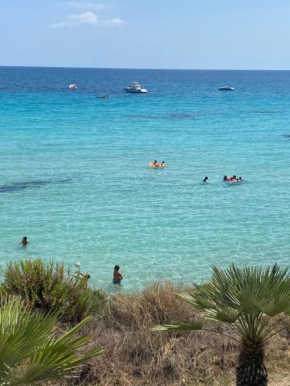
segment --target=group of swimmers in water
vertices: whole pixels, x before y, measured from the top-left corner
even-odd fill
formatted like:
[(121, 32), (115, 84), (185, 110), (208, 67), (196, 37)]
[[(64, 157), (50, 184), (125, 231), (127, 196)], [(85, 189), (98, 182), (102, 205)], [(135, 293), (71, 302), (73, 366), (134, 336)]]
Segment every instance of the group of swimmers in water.
[[(123, 280), (123, 277), (119, 270), (120, 270), (120, 266), (119, 265), (115, 265), (113, 275), (113, 284), (121, 285), (121, 281)], [(229, 183), (238, 183), (243, 182), (243, 178), (241, 177), (237, 177), (236, 175), (230, 176), (225, 175), (223, 178), (223, 181)], [(153, 167), (166, 167), (166, 164), (164, 160), (160, 164), (156, 159), (154, 162), (150, 163)], [(27, 246), (29, 242), (27, 236), (24, 236), (21, 241), (22, 246)], [(77, 279), (78, 277), (79, 279), (80, 275), (86, 279), (87, 281), (90, 277), (90, 275), (85, 275), (79, 272), (78, 273)], [(208, 178), (207, 176), (203, 179), (203, 183), (208, 183)], [(77, 276), (72, 275), (75, 277)]]
[[(229, 183), (238, 183), (243, 182), (243, 178), (241, 177), (237, 177), (236, 175), (230, 176), (225, 175), (223, 178), (223, 181)], [(159, 167), (165, 167), (167, 166), (164, 160), (160, 164), (156, 159), (154, 162), (150, 162), (149, 165), (152, 167), (158, 168)], [(208, 178), (207, 176), (203, 178), (203, 183), (208, 183)]]
[[(120, 267), (119, 265), (115, 265), (113, 275), (113, 284), (120, 285), (123, 279), (123, 277), (120, 271)], [(243, 178), (241, 177), (236, 177), (236, 175), (230, 176), (225, 175), (223, 178), (223, 181), (229, 183), (238, 183), (243, 182)], [(28, 245), (29, 242), (27, 236), (24, 236), (20, 242), (24, 247)], [(159, 163), (155, 160), (152, 164), (156, 167), (165, 167), (166, 165), (164, 161), (161, 162), (163, 163)], [(90, 275), (85, 275), (79, 272), (78, 273), (77, 279), (78, 277), (79, 279), (80, 275), (87, 280), (90, 278)], [(203, 183), (208, 183), (208, 178), (207, 176), (203, 179)], [(72, 276), (76, 277), (75, 275)]]
[(231, 176), (227, 176), (225, 175), (223, 179), (223, 181), (230, 183), (243, 182), (243, 178), (241, 177), (236, 177), (236, 175)]
[(152, 166), (157, 167), (166, 167), (166, 165), (165, 161), (163, 161), (160, 163), (156, 160), (150, 164), (152, 164)]
[[(239, 183), (244, 181), (242, 177), (236, 177), (236, 175), (230, 176), (225, 175), (223, 178), (223, 181), (229, 183)], [(203, 179), (203, 183), (208, 183), (208, 178), (207, 176)]]

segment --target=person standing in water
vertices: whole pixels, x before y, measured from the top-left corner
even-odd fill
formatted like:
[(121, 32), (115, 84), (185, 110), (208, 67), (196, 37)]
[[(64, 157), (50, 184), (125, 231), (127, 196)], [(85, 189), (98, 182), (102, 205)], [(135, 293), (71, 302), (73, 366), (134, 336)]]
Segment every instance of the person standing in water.
[(208, 177), (207, 176), (203, 179), (203, 183), (208, 183)]
[(27, 246), (29, 242), (27, 237), (25, 236), (24, 236), (21, 241), (20, 244), (21, 242), (22, 246)]
[(123, 276), (122, 275), (119, 271), (120, 267), (119, 265), (115, 265), (114, 269), (113, 278), (113, 284), (116, 284), (121, 285), (121, 281), (123, 280)]

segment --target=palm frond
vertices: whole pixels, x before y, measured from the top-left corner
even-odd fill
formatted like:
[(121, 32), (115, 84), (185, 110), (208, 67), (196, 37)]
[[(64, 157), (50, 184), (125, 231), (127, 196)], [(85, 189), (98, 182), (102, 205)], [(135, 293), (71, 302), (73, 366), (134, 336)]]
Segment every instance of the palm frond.
[(152, 330), (153, 331), (169, 331), (173, 332), (182, 333), (197, 330), (201, 330), (203, 326), (203, 323), (199, 322), (194, 322), (196, 323), (174, 323), (172, 324), (155, 326)]
[(79, 330), (90, 322), (91, 318), (87, 318), (63, 335), (57, 338), (55, 335), (58, 324), (58, 312), (50, 313), (45, 315), (41, 313), (34, 313), (24, 305), (20, 298), (10, 297), (0, 298), (0, 379), (11, 386), (30, 385), (50, 379), (57, 379), (69, 376), (77, 371), (80, 365), (91, 358), (102, 353), (102, 349), (94, 348), (89, 351), (78, 354), (87, 344), (90, 338), (77, 335)]
[[(197, 312), (202, 316), (204, 321), (222, 322), (228, 324), (235, 332), (241, 341), (247, 342), (256, 341), (263, 341), (273, 334), (271, 318), (284, 313), (290, 316), (290, 281), (288, 268), (281, 268), (277, 265), (265, 268), (257, 267), (238, 267), (233, 264), (227, 269), (222, 270), (214, 266), (212, 278), (205, 284), (198, 286), (189, 294), (181, 292), (178, 296), (192, 307)], [(164, 330), (178, 331), (178, 324), (164, 326)], [(185, 324), (181, 324), (181, 330), (190, 329), (190, 325)]]

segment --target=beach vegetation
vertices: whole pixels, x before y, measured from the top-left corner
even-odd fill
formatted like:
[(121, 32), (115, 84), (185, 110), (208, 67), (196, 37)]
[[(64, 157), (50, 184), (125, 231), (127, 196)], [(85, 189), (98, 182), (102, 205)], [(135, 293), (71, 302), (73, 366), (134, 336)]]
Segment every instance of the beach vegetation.
[(92, 318), (88, 317), (68, 331), (64, 332), (60, 332), (58, 321), (58, 312), (44, 313), (40, 311), (32, 311), (19, 297), (11, 296), (1, 296), (0, 301), (0, 384), (3, 386), (27, 386), (36, 384), (39, 385), (46, 381), (56, 380), (58, 379), (76, 377), (79, 372), (82, 365), (90, 359), (97, 356), (102, 353), (101, 349), (97, 348), (85, 349), (90, 340), (88, 337), (79, 335), (79, 330), (90, 323)]
[[(88, 348), (99, 347), (105, 349), (103, 354), (91, 359), (73, 373), (73, 378), (47, 381), (47, 385), (52, 386), (84, 385), (89, 386), (126, 386), (131, 385), (178, 386), (182, 385), (191, 386), (229, 386), (234, 384), (236, 368), (241, 346), (240, 339), (226, 323), (204, 320), (205, 313), (199, 311), (175, 294), (180, 293), (193, 296), (201, 290), (210, 292), (211, 282), (200, 286), (179, 284), (174, 286), (170, 281), (160, 280), (137, 292), (121, 290), (105, 295), (105, 301), (99, 301), (96, 311), (92, 313), (91, 321), (80, 332), (89, 337)], [(269, 321), (277, 334), (274, 339), (270, 339), (265, 342), (265, 359), (272, 385), (289, 385), (290, 351), (290, 322), (283, 312)], [(157, 325), (173, 325), (178, 320), (189, 323), (203, 323), (204, 328), (187, 334), (178, 333), (153, 333), (152, 328)], [(22, 300), (31, 314), (38, 315), (42, 309), (30, 303), (22, 296)], [(63, 323), (63, 318), (58, 320), (56, 336), (61, 336), (71, 324)], [(51, 308), (49, 312), (60, 312)]]
[(97, 310), (105, 299), (104, 293), (93, 289), (89, 285), (89, 276), (82, 274), (78, 270), (74, 273), (64, 267), (63, 263), (56, 263), (53, 261), (46, 263), (40, 258), (34, 260), (30, 259), (12, 262), (4, 269), (3, 274), (2, 292), (11, 295), (20, 296), (32, 309), (41, 310), (45, 312), (58, 309), (62, 311), (62, 321), (75, 323), (80, 321), (93, 312)]
[[(228, 269), (224, 270), (213, 267), (213, 274), (211, 280), (205, 285), (197, 286), (191, 293), (183, 292), (177, 296), (187, 303), (196, 314), (195, 320), (188, 322), (176, 322), (155, 327), (154, 331), (171, 331), (177, 333), (200, 330), (220, 334), (227, 338), (235, 341), (239, 346), (238, 363), (236, 369), (236, 386), (266, 386), (268, 382), (268, 372), (265, 362), (265, 348), (268, 341), (286, 327), (290, 310), (290, 289), (289, 272), (287, 268), (280, 268), (276, 265), (264, 269), (256, 267), (240, 268), (232, 264)], [(213, 324), (220, 324), (219, 328), (214, 327)]]
[[(213, 339), (206, 333), (188, 336), (172, 336), (172, 334), (160, 334), (152, 333), (153, 326), (159, 323), (181, 319), (186, 320), (194, 320), (195, 314), (188, 305), (182, 302), (175, 296), (176, 292), (190, 288), (180, 285), (174, 286), (170, 281), (159, 281), (151, 284), (139, 292), (129, 292), (119, 291), (108, 298), (102, 313), (97, 313), (89, 327), (88, 331), (94, 344), (104, 348), (104, 354), (97, 358), (91, 360), (81, 372), (78, 379), (78, 385), (121, 386), (133, 385), (138, 386), (146, 385), (151, 386), (176, 386), (185, 385), (189, 386), (206, 385), (227, 386), (231, 383), (224, 383), (224, 378), (232, 380), (233, 366), (237, 346), (235, 342), (225, 341), (218, 335)], [(66, 386), (65, 382), (59, 381), (58, 386)]]

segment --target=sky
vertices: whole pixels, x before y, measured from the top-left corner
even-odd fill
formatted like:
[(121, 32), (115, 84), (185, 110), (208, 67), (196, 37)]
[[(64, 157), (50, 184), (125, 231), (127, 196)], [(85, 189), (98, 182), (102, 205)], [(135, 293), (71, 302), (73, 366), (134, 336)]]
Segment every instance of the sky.
[(43, 66), (66, 67), (121, 68), (184, 69), (278, 69), (290, 70), (290, 0), (102, 0), (98, 1), (90, 0), (0, 0), (0, 66)]

